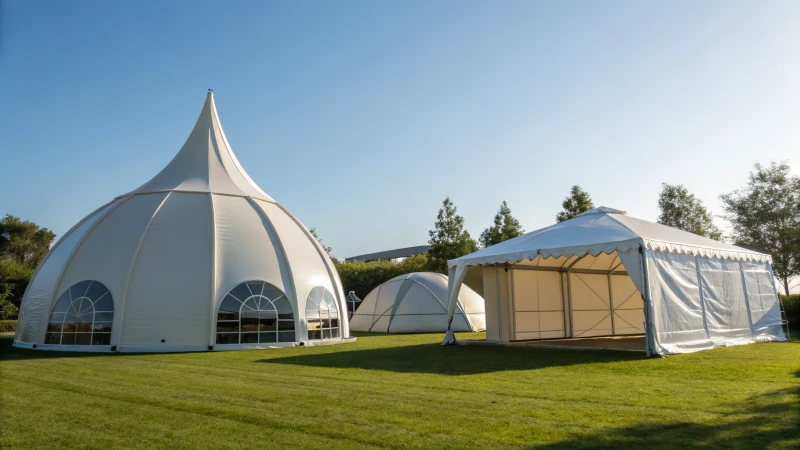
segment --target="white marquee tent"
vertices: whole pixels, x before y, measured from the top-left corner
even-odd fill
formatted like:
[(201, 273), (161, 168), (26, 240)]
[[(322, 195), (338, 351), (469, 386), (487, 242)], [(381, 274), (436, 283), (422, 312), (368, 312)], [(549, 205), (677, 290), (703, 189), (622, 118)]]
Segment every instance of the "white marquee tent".
[[(618, 210), (603, 207), (591, 210), (573, 219), (529, 233), (449, 262), (449, 318), (457, 306), (456, 295), (469, 269), (482, 271), (486, 306), (487, 340), (502, 342), (537, 339), (645, 334), (645, 351), (661, 355), (690, 352), (721, 346), (772, 340), (785, 340), (780, 303), (773, 280), (770, 256), (665, 226), (633, 218)], [(451, 329), (442, 344), (453, 344), (455, 339)]]
[(192, 351), (274, 347), (340, 342), (349, 336), (343, 292), (337, 273), (328, 255), (301, 223), (253, 182), (234, 156), (219, 122), (213, 96), (210, 91), (197, 123), (181, 150), (161, 172), (142, 186), (105, 204), (76, 224), (53, 247), (35, 273), (22, 301), (20, 322), (15, 339), (15, 346), (56, 350), (89, 351)]
[[(364, 331), (398, 333), (422, 333), (443, 332), (447, 330), (448, 323), (447, 316), (448, 281), (446, 275), (430, 272), (420, 272), (398, 276), (378, 286), (367, 295), (350, 320), (350, 326), (352, 331)], [(455, 331), (485, 331), (484, 302), (480, 295), (464, 284), (458, 296), (451, 327)]]

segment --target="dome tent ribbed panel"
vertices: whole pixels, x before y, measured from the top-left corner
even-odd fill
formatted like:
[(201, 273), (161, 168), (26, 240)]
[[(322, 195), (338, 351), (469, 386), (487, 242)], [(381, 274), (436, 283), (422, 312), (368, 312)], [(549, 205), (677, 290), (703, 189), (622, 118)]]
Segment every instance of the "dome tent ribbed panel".
[(163, 340), (171, 345), (199, 345), (204, 348), (208, 340), (209, 300), (212, 296), (211, 267), (213, 256), (211, 238), (213, 234), (211, 209), (206, 195), (175, 192), (170, 195), (152, 222), (139, 251), (131, 277), (123, 327), (121, 345), (158, 345)]
[(306, 234), (307, 232), (295, 223), (293, 219), (277, 205), (265, 202), (255, 201), (257, 207), (261, 209), (268, 219), (281, 239), (289, 265), (293, 267), (303, 266), (306, 270), (300, 271), (293, 271), (294, 287), (297, 299), (297, 304), (299, 309), (305, 310), (308, 296), (314, 287), (322, 287), (329, 291), (337, 300), (337, 304), (340, 312), (346, 311), (346, 307), (337, 293), (338, 287), (332, 277), (325, 261)]
[[(56, 299), (67, 289), (77, 283), (89, 279), (98, 281), (108, 288), (117, 304), (117, 311), (125, 289), (135, 250), (152, 216), (167, 194), (159, 194), (135, 196), (125, 201), (98, 222), (76, 250), (63, 275), (55, 294)], [(119, 320), (119, 314), (114, 318)]]
[(218, 195), (213, 196), (216, 219), (217, 266), (216, 271), (218, 290), (216, 300), (218, 304), (228, 291), (244, 280), (263, 280), (291, 295), (293, 291), (291, 287), (292, 281), (284, 260), (280, 254), (280, 244), (277, 237), (268, 231), (268, 226), (246, 198)]
[[(53, 350), (90, 351), (169, 351), (216, 350), (291, 346), (307, 339), (305, 299), (314, 288), (324, 289), (336, 300), (340, 321), (334, 334), (327, 333), (322, 339), (340, 341), (350, 337), (341, 286), (331, 261), (305, 227), (256, 185), (232, 153), (217, 116), (213, 96), (209, 93), (198, 121), (183, 147), (167, 166), (150, 181), (93, 212), (74, 227), (52, 248), (35, 274), (22, 301), (22, 317), (15, 346)], [(113, 326), (104, 325), (100, 341), (89, 344), (74, 339), (74, 344), (65, 345), (67, 333), (54, 342), (54, 332), (47, 331), (50, 315), (62, 291), (73, 294), (92, 284), (105, 287), (113, 302), (107, 298), (103, 306), (113, 305)], [(257, 303), (258, 326), (270, 328), (275, 313), (280, 316), (278, 332), (259, 332), (256, 341), (249, 340), (242, 320), (241, 345), (232, 345), (218, 327), (220, 307), (228, 293), (239, 289), (238, 294), (270, 300), (277, 310), (258, 300), (241, 301), (241, 305)], [(224, 310), (228, 323), (221, 326), (230, 327), (228, 309)], [(243, 289), (263, 289), (245, 294)], [(262, 335), (275, 338), (262, 341)], [(305, 345), (320, 345), (312, 340)]]
[(98, 209), (83, 219), (65, 234), (51, 249), (37, 268), (25, 292), (20, 309), (20, 317), (15, 339), (19, 341), (32, 342), (43, 337), (44, 327), (43, 321), (47, 320), (51, 301), (55, 293), (56, 285), (69, 259), (79, 242), (96, 221), (121, 200), (116, 199)]
[[(322, 260), (333, 283), (334, 290), (333, 294), (337, 299), (339, 305), (346, 310), (345, 300), (345, 296), (343, 292), (342, 284), (337, 271), (331, 258), (316, 238), (311, 233), (308, 228), (302, 223), (284, 207), (278, 203), (274, 203), (276, 207), (283, 211), (286, 216), (290, 218), (303, 233), (315, 249)], [(344, 322), (344, 329), (349, 331), (349, 325), (347, 321)]]

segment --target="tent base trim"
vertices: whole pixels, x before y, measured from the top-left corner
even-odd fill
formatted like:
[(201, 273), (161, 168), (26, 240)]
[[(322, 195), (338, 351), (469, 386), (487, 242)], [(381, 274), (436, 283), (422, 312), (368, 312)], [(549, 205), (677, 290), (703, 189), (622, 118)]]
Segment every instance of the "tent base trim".
[[(197, 352), (209, 351), (209, 346), (200, 344), (182, 345), (121, 345), (112, 350), (113, 345), (71, 345), (49, 344), (33, 344), (16, 340), (12, 346), (23, 349), (33, 349), (47, 351), (98, 353), (164, 353)], [(224, 351), (251, 350), (307, 346), (311, 347), (343, 344), (355, 342), (357, 337), (351, 337), (338, 339), (262, 344), (246, 344), (214, 345), (212, 351)]]

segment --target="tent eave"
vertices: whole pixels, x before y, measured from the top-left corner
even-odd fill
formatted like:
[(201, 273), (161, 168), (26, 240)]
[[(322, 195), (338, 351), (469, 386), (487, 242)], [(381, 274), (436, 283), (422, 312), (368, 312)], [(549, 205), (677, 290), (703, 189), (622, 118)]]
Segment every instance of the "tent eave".
[(683, 254), (690, 254), (710, 258), (714, 258), (745, 261), (759, 261), (772, 262), (771, 255), (746, 250), (736, 251), (690, 245), (637, 237), (637, 238), (620, 241), (565, 247), (532, 249), (491, 255), (468, 255), (448, 261), (448, 268), (474, 266), (492, 264), (512, 264), (528, 260), (533, 260), (539, 256), (544, 259), (590, 255), (597, 256), (602, 253), (610, 254), (615, 251), (623, 252), (642, 245), (649, 249), (656, 251)]

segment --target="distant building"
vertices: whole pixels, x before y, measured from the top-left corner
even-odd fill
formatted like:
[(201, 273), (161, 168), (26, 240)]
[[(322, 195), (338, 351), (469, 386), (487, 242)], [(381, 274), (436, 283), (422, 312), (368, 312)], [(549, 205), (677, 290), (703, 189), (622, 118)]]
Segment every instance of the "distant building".
[(430, 245), (417, 246), (397, 249), (373, 253), (350, 257), (345, 260), (346, 262), (357, 261), (367, 262), (377, 260), (389, 260), (394, 263), (399, 263), (406, 259), (407, 257), (427, 252), (430, 248)]

